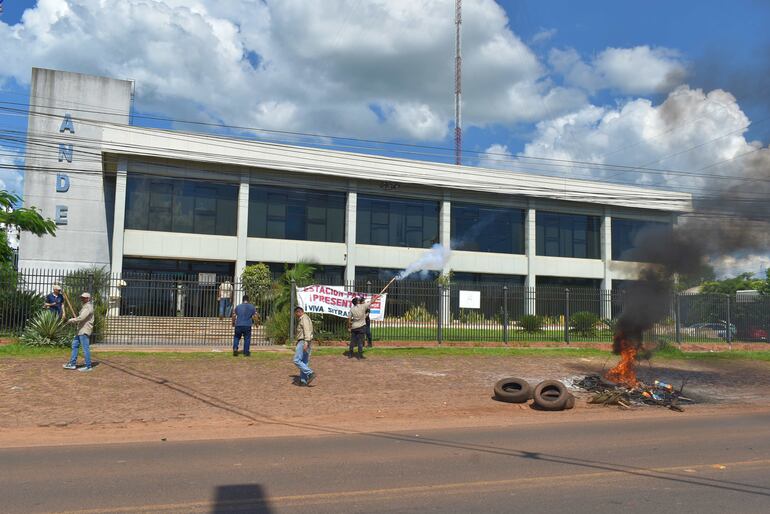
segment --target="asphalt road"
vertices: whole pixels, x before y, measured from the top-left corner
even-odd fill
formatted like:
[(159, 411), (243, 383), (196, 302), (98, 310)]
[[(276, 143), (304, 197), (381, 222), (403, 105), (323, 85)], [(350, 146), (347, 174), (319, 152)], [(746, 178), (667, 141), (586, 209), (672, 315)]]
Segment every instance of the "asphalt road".
[(330, 435), (320, 430), (318, 436), (214, 441), (71, 446), (0, 450), (0, 512), (7, 513), (75, 512), (80, 513), (123, 512), (254, 512), (258, 513), (307, 512), (430, 512), (453, 513), (488, 512), (588, 513), (621, 512), (679, 513), (770, 512), (770, 413), (708, 417), (683, 414), (674, 418), (541, 424), (499, 428), (343, 435)]

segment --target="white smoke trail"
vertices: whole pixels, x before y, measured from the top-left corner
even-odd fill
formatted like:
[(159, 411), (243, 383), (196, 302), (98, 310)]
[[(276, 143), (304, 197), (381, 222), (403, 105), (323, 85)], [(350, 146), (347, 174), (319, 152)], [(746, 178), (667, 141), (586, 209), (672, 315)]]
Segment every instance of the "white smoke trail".
[(397, 275), (396, 279), (401, 280), (415, 273), (430, 270), (442, 270), (447, 262), (451, 254), (451, 250), (438, 243), (432, 246), (430, 250), (408, 266), (407, 268)]

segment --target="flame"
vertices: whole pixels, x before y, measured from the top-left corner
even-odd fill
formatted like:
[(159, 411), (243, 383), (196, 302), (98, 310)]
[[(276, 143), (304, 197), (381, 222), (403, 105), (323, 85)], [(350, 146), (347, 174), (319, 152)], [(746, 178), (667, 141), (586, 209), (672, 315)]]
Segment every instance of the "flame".
[(620, 354), (621, 358), (618, 364), (606, 373), (605, 378), (610, 381), (630, 387), (634, 387), (638, 385), (636, 370), (636, 365), (637, 347), (633, 342), (626, 338), (624, 334), (620, 333), (615, 336), (615, 347), (620, 349)]

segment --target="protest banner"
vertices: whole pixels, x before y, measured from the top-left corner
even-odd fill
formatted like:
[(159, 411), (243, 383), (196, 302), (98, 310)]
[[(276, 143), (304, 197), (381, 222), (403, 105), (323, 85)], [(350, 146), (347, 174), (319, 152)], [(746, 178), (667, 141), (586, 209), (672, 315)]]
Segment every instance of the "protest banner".
[[(363, 297), (371, 301), (373, 295), (345, 290), (344, 286), (311, 285), (306, 287), (297, 288), (297, 305), (303, 308), (308, 314), (327, 314), (345, 318), (349, 316), (352, 298), (357, 297)], [(387, 294), (383, 294), (372, 303), (370, 309), (370, 318), (380, 322), (384, 317)]]

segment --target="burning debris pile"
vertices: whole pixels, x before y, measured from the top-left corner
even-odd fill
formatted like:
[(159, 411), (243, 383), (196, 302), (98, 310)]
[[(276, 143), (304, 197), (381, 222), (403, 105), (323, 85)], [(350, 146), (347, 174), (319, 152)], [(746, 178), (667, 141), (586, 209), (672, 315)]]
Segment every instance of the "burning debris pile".
[(628, 409), (634, 406), (652, 405), (665, 407), (678, 412), (685, 412), (681, 405), (694, 403), (693, 400), (682, 395), (684, 382), (678, 391), (671, 385), (655, 379), (652, 386), (641, 383), (634, 378), (633, 384), (626, 382), (619, 383), (610, 381), (598, 375), (589, 375), (578, 381), (574, 382), (574, 386), (594, 394), (588, 401), (589, 404), (616, 405), (622, 408)]

